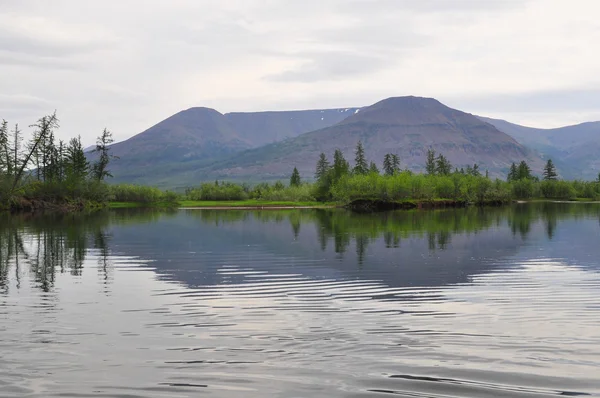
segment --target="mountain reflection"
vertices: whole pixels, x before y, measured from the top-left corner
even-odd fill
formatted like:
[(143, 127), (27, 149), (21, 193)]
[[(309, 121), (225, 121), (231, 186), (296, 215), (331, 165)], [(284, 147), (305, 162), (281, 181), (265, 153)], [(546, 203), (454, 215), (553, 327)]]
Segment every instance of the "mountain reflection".
[(582, 239), (591, 239), (590, 235), (570, 221), (600, 219), (600, 206), (592, 204), (538, 203), (496, 208), (478, 208), (432, 211), (400, 211), (371, 214), (355, 214), (340, 209), (256, 211), (228, 210), (195, 210), (168, 212), (129, 210), (70, 215), (0, 215), (0, 293), (12, 286), (20, 287), (20, 278), (25, 271), (33, 276), (37, 287), (45, 291), (53, 289), (58, 273), (68, 273), (78, 276), (85, 271), (85, 258), (92, 254), (96, 258), (99, 277), (106, 284), (110, 283), (111, 255), (139, 257), (142, 262), (151, 261), (159, 277), (179, 282), (192, 287), (225, 283), (246, 283), (243, 276), (229, 275), (224, 279), (221, 270), (224, 265), (251, 268), (261, 272), (284, 273), (300, 273), (310, 278), (360, 278), (368, 280), (380, 280), (391, 286), (429, 286), (466, 282), (471, 275), (488, 271), (493, 265), (487, 258), (501, 259), (516, 255), (533, 238), (541, 245), (550, 245), (561, 229), (572, 234), (582, 233)]

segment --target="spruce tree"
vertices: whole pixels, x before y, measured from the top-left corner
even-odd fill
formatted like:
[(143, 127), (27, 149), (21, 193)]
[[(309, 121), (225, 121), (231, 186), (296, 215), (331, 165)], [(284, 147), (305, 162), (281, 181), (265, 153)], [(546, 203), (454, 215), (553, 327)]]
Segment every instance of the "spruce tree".
[(300, 175), (296, 167), (294, 167), (293, 172), (290, 178), (290, 186), (292, 187), (296, 187), (301, 185), (301, 180)]
[(451, 174), (452, 168), (452, 166), (450, 162), (441, 153), (437, 158), (435, 163), (436, 165), (435, 169), (435, 173), (439, 174), (440, 175), (447, 175)]
[(13, 137), (11, 145), (12, 159), (13, 164), (12, 169), (13, 174), (16, 174), (18, 169), (21, 158), (21, 144), (22, 140), (21, 131), (18, 126), (18, 124), (15, 124), (15, 128), (12, 132), (12, 137)]
[(369, 171), (369, 173), (372, 173), (379, 174), (380, 172), (375, 162), (370, 162)]
[(426, 168), (426, 173), (430, 175), (434, 175), (436, 172), (436, 163), (435, 152), (433, 149), (429, 149), (427, 153)]
[(557, 179), (558, 175), (556, 171), (556, 168), (553, 163), (551, 159), (548, 159), (548, 160), (544, 168), (543, 175), (543, 179), (548, 181)]
[(363, 146), (360, 140), (357, 144), (355, 152), (355, 166), (352, 173), (359, 175), (366, 175), (369, 171), (369, 167), (365, 155)]
[(400, 160), (397, 154), (392, 154), (391, 157), (393, 172), (394, 174), (400, 172)]
[(394, 170), (393, 167), (391, 153), (390, 155), (389, 153), (384, 156), (383, 165), (384, 174), (387, 176), (390, 176), (394, 174)]
[(80, 136), (76, 138), (72, 138), (69, 143), (66, 149), (67, 157), (66, 155), (67, 176), (70, 181), (77, 184), (84, 181), (88, 174), (89, 168), (89, 164), (85, 156)]
[(316, 166), (315, 177), (316, 180), (319, 181), (326, 176), (330, 168), (329, 162), (325, 154), (326, 153), (321, 153), (318, 161)]
[[(37, 166), (37, 175), (39, 180), (39, 164), (40, 156), (39, 147), (44, 141), (47, 136), (55, 129), (59, 127), (58, 120), (56, 112), (51, 115), (48, 115), (41, 118), (35, 124), (31, 126), (36, 128), (33, 138), (27, 146), (27, 151), (15, 172), (12, 185), (10, 192), (13, 192), (19, 184), (25, 170), (33, 160), (35, 166)], [(18, 127), (15, 130), (15, 138), (17, 139), (19, 135)]]
[(9, 148), (9, 139), (8, 122), (4, 119), (0, 125), (0, 175), (5, 174), (10, 175), (11, 173), (12, 165), (11, 152)]
[(518, 172), (516, 164), (513, 162), (510, 167), (507, 177), (507, 181), (510, 182), (516, 181), (518, 178)]
[(334, 153), (333, 172), (334, 181), (338, 180), (343, 176), (349, 174), (349, 164), (345, 159), (340, 149), (336, 149)]
[(522, 160), (517, 168), (517, 180), (530, 179), (532, 178), (531, 170), (529, 166), (524, 159), (523, 162)]
[(98, 161), (94, 164), (92, 168), (92, 172), (93, 178), (98, 181), (102, 181), (107, 177), (112, 177), (112, 175), (107, 168), (109, 164), (111, 158), (118, 158), (109, 154), (110, 144), (113, 143), (112, 133), (105, 128), (102, 133), (97, 139), (96, 146), (94, 152), (99, 153), (99, 157)]

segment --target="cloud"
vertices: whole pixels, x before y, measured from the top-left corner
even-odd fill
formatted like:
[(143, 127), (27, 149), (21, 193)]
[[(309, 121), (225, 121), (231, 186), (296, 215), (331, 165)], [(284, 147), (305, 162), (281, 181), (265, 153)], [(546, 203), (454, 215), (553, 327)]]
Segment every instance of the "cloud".
[(209, 0), (123, 0), (111, 2), (96, 0), (3, 0), (0, 22), (0, 117), (26, 125), (57, 108), (64, 137), (80, 133), (87, 146), (104, 126), (111, 128), (118, 140), (128, 138), (180, 110), (194, 106), (212, 106), (221, 111), (312, 108), (367, 105), (385, 97), (414, 94), (438, 98), (466, 111), (506, 118), (515, 116), (539, 125), (593, 116), (591, 104), (600, 102), (599, 84), (600, 56), (591, 51), (600, 32), (600, 4), (594, 0), (582, 0), (572, 3), (556, 0), (431, 0), (409, 1), (387, 0), (314, 0), (282, 2), (278, 0), (230, 0), (222, 3)]

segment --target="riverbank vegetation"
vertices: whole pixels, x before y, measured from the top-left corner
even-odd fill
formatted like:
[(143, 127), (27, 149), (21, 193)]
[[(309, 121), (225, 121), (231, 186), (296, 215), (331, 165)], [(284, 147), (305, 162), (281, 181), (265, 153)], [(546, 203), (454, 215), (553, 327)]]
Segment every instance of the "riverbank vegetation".
[(177, 195), (149, 187), (109, 185), (104, 180), (112, 176), (109, 170), (110, 160), (115, 157), (110, 154), (110, 145), (113, 141), (111, 132), (105, 128), (98, 138), (93, 150), (96, 160), (92, 162), (88, 161), (80, 137), (75, 137), (66, 142), (56, 138), (56, 132), (59, 127), (58, 116), (54, 113), (43, 117), (31, 126), (33, 132), (28, 140), (24, 139), (20, 127), (16, 124), (12, 130), (4, 119), (0, 125), (0, 209), (23, 210), (30, 211), (46, 209), (68, 211), (102, 207), (111, 201), (154, 203), (176, 203)]
[(350, 165), (340, 150), (334, 151), (332, 164), (323, 152), (317, 161), (313, 183), (303, 182), (296, 168), (292, 172), (288, 185), (278, 182), (273, 184), (263, 183), (254, 186), (224, 182), (205, 183), (195, 188), (187, 188), (184, 197), (189, 201), (277, 201), (333, 203), (343, 205), (361, 202), (393, 203), (409, 208), (427, 204), (431, 207), (455, 205), (462, 206), (469, 204), (499, 204), (517, 200), (545, 199), (550, 200), (570, 200), (583, 199), (593, 201), (600, 200), (600, 175), (597, 181), (561, 181), (552, 160), (548, 161), (542, 172), (542, 178), (535, 176), (526, 161), (511, 165), (506, 179), (492, 178), (476, 164), (458, 169), (442, 154), (429, 150), (426, 157), (425, 173), (417, 173), (401, 168), (401, 159), (395, 154), (386, 154), (383, 159), (381, 171), (375, 162), (367, 160), (361, 142), (356, 146), (354, 166)]
[(339, 149), (334, 151), (331, 164), (326, 154), (321, 153), (316, 164), (314, 178), (300, 175), (295, 166), (288, 182), (262, 183), (252, 185), (221, 181), (207, 182), (178, 193), (160, 190), (153, 187), (126, 184), (110, 185), (105, 181), (112, 176), (109, 169), (111, 160), (110, 145), (113, 141), (110, 131), (104, 129), (98, 138), (93, 152), (95, 161), (90, 162), (86, 156), (80, 137), (71, 138), (68, 142), (56, 139), (55, 133), (60, 125), (55, 113), (41, 118), (34, 124), (31, 138), (25, 142), (18, 124), (12, 130), (5, 120), (0, 124), (0, 209), (24, 210), (55, 209), (70, 211), (99, 207), (260, 207), (344, 205), (369, 202), (381, 204), (397, 204), (401, 207), (419, 207), (425, 203), (430, 207), (461, 206), (469, 204), (499, 204), (517, 200), (543, 199), (562, 200), (600, 200), (600, 174), (597, 181), (561, 181), (554, 165), (550, 159), (542, 171), (542, 178), (537, 177), (525, 161), (511, 165), (506, 179), (492, 178), (476, 164), (461, 169), (454, 167), (446, 157), (431, 150), (427, 152), (424, 174), (401, 168), (401, 159), (394, 153), (386, 154), (382, 160), (381, 171), (376, 162), (367, 159), (361, 141), (356, 146), (354, 161), (352, 167)]

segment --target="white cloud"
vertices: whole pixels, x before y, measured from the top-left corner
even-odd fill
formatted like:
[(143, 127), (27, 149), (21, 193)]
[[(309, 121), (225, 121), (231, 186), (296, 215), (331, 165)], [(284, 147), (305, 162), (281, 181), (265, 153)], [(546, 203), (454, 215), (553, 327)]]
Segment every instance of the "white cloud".
[(117, 2), (64, 0), (4, 0), (0, 19), (0, 117), (28, 126), (43, 114), (57, 109), (61, 120), (61, 138), (80, 133), (88, 145), (106, 125), (118, 139), (127, 138), (182, 109), (193, 106), (211, 106), (221, 111), (363, 106), (389, 96), (413, 94), (434, 97), (463, 110), (541, 126), (571, 123), (581, 117), (600, 119), (594, 105), (600, 102), (600, 57), (593, 50), (600, 35), (600, 4), (594, 0), (521, 0), (509, 1), (451, 0), (309, 0), (301, 2), (284, 2), (277, 0), (234, 0), (223, 2), (188, 0), (121, 0)]

